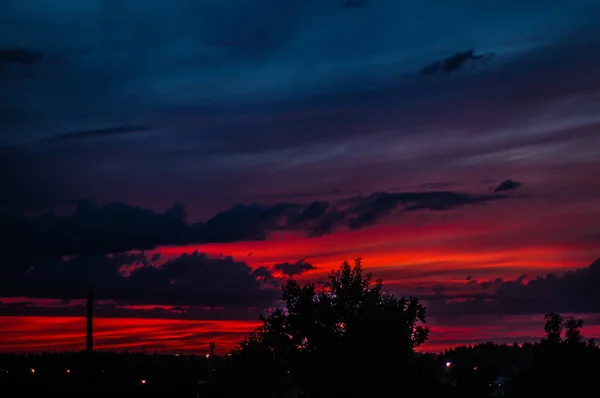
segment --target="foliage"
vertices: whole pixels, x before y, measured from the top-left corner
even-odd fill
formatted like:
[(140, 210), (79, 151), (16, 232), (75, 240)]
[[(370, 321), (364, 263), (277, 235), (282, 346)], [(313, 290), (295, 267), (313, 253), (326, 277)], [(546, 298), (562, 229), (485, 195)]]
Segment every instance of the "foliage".
[(563, 331), (564, 321), (560, 314), (554, 313), (549, 313), (544, 316), (545, 321), (544, 330), (546, 333), (546, 341), (552, 344), (556, 344), (560, 343), (562, 331)]
[[(366, 393), (373, 394), (379, 390), (388, 392), (391, 384), (397, 385), (400, 380), (424, 376), (418, 374), (417, 357), (414, 351), (428, 338), (428, 329), (425, 325), (425, 309), (416, 298), (399, 298), (385, 291), (381, 279), (373, 282), (371, 275), (362, 271), (361, 260), (357, 259), (353, 267), (345, 261), (338, 270), (330, 274), (327, 282), (319, 289), (312, 283), (301, 285), (291, 279), (283, 288), (283, 301), (286, 308), (277, 310), (263, 320), (264, 324), (254, 334), (244, 341), (234, 355), (239, 357), (256, 355), (262, 358), (270, 357), (272, 367), (285, 370), (285, 374), (309, 397), (332, 396), (362, 396)], [(350, 383), (339, 380), (349, 381), (353, 374), (359, 376)], [(285, 383), (283, 378), (275, 384)]]
[(570, 318), (565, 321), (560, 314), (550, 313), (545, 315), (545, 328), (546, 336), (535, 348), (533, 355), (533, 366), (519, 373), (511, 391), (511, 396), (520, 397), (540, 396), (553, 397), (576, 396), (580, 398), (591, 397), (597, 397), (600, 386), (598, 382), (600, 374), (600, 351), (592, 340), (586, 340), (582, 334), (583, 320)]
[(576, 344), (580, 344), (584, 343), (584, 339), (581, 333), (581, 329), (583, 326), (583, 320), (571, 318), (565, 322), (565, 342), (572, 345)]
[(581, 332), (583, 321), (578, 319), (570, 318), (566, 320), (558, 313), (545, 314), (545, 336), (539, 343), (511, 344), (513, 345), (488, 343), (467, 347), (459, 347), (446, 351), (439, 360), (451, 364), (445, 382), (452, 387), (439, 396), (468, 398), (498, 396), (521, 398), (542, 397), (562, 397), (570, 396), (580, 398), (597, 397), (600, 390), (600, 351), (593, 341), (585, 339)]

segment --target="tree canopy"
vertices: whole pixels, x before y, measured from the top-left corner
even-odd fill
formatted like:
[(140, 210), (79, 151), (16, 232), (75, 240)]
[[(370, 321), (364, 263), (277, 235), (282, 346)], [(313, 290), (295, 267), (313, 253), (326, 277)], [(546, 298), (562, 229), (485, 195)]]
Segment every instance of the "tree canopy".
[(556, 397), (573, 396), (582, 397), (597, 397), (600, 386), (598, 378), (600, 352), (594, 341), (585, 339), (581, 331), (583, 320), (574, 318), (564, 319), (559, 313), (549, 313), (545, 315), (545, 324), (544, 328), (546, 335), (539, 344), (534, 346), (533, 365), (521, 370), (515, 379), (510, 396), (519, 397), (528, 397), (535, 396)]
[[(251, 352), (257, 357), (266, 358), (279, 366), (308, 397), (329, 396), (362, 396), (365, 390), (372, 394), (378, 390), (389, 391), (390, 383), (397, 384), (400, 379), (417, 377), (413, 363), (415, 359), (414, 350), (426, 341), (429, 332), (425, 324), (425, 309), (415, 297), (398, 297), (384, 290), (382, 280), (373, 281), (371, 274), (363, 272), (360, 259), (356, 259), (353, 267), (345, 261), (338, 270), (331, 273), (325, 283), (318, 287), (313, 283), (300, 284), (291, 279), (282, 287), (284, 308), (275, 310), (270, 316), (263, 318), (263, 325), (247, 338), (233, 354), (239, 358), (248, 357)], [(356, 376), (355, 383), (347, 382)]]

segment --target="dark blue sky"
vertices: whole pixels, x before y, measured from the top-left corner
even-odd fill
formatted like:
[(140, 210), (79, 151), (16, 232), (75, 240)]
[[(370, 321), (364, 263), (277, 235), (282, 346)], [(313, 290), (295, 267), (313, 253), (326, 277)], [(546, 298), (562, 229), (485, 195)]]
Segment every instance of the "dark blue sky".
[[(342, 8), (339, 1), (134, 1), (102, 0), (53, 1), (21, 0), (1, 3), (0, 49), (22, 49), (40, 56), (29, 63), (12, 62), (5, 55), (0, 74), (1, 144), (15, 148), (13, 174), (39, 185), (38, 199), (62, 200), (83, 197), (101, 201), (120, 200), (165, 208), (174, 202), (189, 203), (200, 195), (212, 210), (256, 194), (341, 190), (359, 167), (364, 177), (352, 179), (356, 190), (394, 189), (393, 175), (381, 182), (382, 175), (401, 170), (405, 181), (426, 183), (435, 178), (439, 161), (455, 164), (490, 164), (503, 152), (519, 148), (518, 157), (564, 150), (571, 156), (596, 156), (589, 143), (574, 149), (571, 136), (556, 138), (557, 130), (582, 128), (597, 123), (599, 68), (597, 15), (600, 5), (595, 1), (403, 1), (373, 0), (361, 7)], [(488, 60), (466, 60), (455, 73), (419, 74), (424, 66), (468, 50), (495, 57)]]

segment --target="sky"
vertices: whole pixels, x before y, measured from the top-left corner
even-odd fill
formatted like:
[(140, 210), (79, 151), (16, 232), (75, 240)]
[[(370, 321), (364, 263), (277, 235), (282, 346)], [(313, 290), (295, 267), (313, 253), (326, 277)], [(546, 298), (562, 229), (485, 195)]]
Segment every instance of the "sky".
[(289, 0), (155, 0), (10, 0), (0, 3), (0, 301), (0, 352), (83, 348), (84, 288), (92, 286), (96, 296), (97, 348), (199, 352), (216, 340), (221, 351), (231, 348), (257, 325), (258, 317), (280, 306), (280, 285), (290, 278), (320, 283), (343, 261), (361, 257), (364, 268), (395, 294), (418, 296), (427, 306), (431, 337), (423, 349), (432, 351), (482, 341), (528, 341), (542, 335), (543, 314), (552, 310), (585, 318), (584, 335), (600, 338), (600, 185), (596, 182), (600, 169), (600, 4), (595, 0), (446, 1), (442, 0)]

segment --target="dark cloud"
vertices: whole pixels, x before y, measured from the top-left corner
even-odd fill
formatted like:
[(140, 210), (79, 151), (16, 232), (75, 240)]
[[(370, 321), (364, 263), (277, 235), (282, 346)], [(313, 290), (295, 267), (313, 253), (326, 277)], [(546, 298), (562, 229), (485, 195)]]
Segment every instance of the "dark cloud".
[(330, 206), (328, 202), (316, 201), (307, 206), (304, 210), (291, 220), (293, 224), (300, 224), (318, 219), (324, 215)]
[(459, 52), (440, 61), (436, 61), (422, 68), (421, 74), (426, 75), (431, 75), (440, 73), (444, 73), (446, 74), (458, 71), (466, 66), (467, 64), (484, 63), (488, 61), (496, 55), (492, 53), (488, 53), (477, 55), (474, 50), (469, 50), (464, 52)]
[(344, 224), (346, 216), (345, 212), (341, 211), (333, 210), (325, 214), (322, 218), (321, 218), (312, 226), (308, 229), (307, 234), (310, 237), (316, 237), (325, 235), (331, 233), (337, 225)]
[(320, 236), (330, 233), (337, 227), (345, 226), (353, 230), (357, 230), (374, 225), (381, 219), (397, 211), (399, 215), (404, 212), (425, 211), (442, 211), (469, 205), (485, 203), (498, 200), (506, 199), (506, 196), (497, 194), (491, 195), (476, 195), (447, 191), (430, 191), (428, 192), (407, 192), (395, 193), (379, 192), (366, 196), (357, 196), (341, 202), (346, 206), (339, 206), (329, 211), (308, 229), (308, 236), (313, 237)]
[(494, 190), (494, 192), (501, 192), (515, 190), (520, 187), (523, 183), (514, 180), (508, 179), (509, 180), (502, 181)]
[(367, 0), (346, 0), (342, 3), (342, 7), (345, 8), (361, 7), (366, 5), (367, 4)]
[(279, 286), (281, 282), (281, 279), (274, 277), (271, 270), (264, 266), (263, 266), (256, 268), (253, 272), (253, 276), (254, 276), (259, 280), (267, 284), (269, 284), (273, 286)]
[(44, 154), (31, 150), (9, 146), (0, 146), (0, 214), (7, 209), (28, 209), (53, 204), (57, 195), (57, 190), (63, 189), (63, 184), (55, 172), (53, 163), (49, 162)]
[(420, 185), (419, 184), (419, 188), (434, 189), (443, 189), (458, 185), (456, 182), (444, 181), (441, 181), (437, 182), (432, 182)]
[(41, 53), (39, 52), (22, 48), (14, 48), (12, 49), (0, 49), (0, 70), (5, 66), (16, 64), (19, 65), (33, 65), (38, 63), (42, 61), (43, 57)]
[(121, 254), (110, 256), (77, 256), (69, 258), (25, 259), (7, 259), (0, 272), (0, 290), (4, 297), (50, 298), (67, 300), (80, 299), (86, 287), (91, 286), (98, 300), (112, 300), (122, 305), (149, 305), (225, 307), (257, 307), (264, 308), (272, 305), (280, 296), (271, 274), (262, 269), (254, 270), (245, 263), (237, 261), (230, 257), (213, 258), (201, 253), (195, 252), (161, 263), (153, 262), (154, 258), (150, 258), (143, 254)]
[(438, 286), (435, 291), (436, 295), (427, 299), (431, 300), (429, 308), (435, 317), (454, 316), (458, 314), (536, 314), (550, 312), (564, 312), (593, 313), (600, 312), (600, 291), (597, 287), (600, 282), (600, 258), (588, 267), (566, 272), (562, 275), (550, 274), (527, 281), (525, 274), (513, 281), (506, 281), (501, 278), (489, 281), (478, 282), (472, 279), (466, 284), (457, 284), (450, 286)]
[(0, 242), (0, 248), (7, 256), (45, 256), (112, 253), (134, 250), (151, 249), (161, 245), (182, 245), (196, 243), (223, 242), (231, 242), (243, 240), (261, 240), (266, 238), (266, 233), (279, 228), (280, 218), (293, 209), (301, 210), (303, 206), (284, 204), (268, 206), (253, 205), (245, 206), (241, 205), (220, 213), (205, 222), (187, 224), (184, 207), (176, 205), (162, 213), (117, 202), (99, 206), (87, 200), (80, 200), (71, 214), (60, 216), (52, 212), (35, 217), (27, 217), (23, 214), (15, 213), (7, 213), (0, 215), (2, 219), (1, 230), (7, 237)]
[[(120, 304), (114, 301), (96, 300), (94, 311), (95, 317), (118, 318), (136, 318), (217, 320), (257, 320), (262, 315), (270, 313), (273, 309), (272, 305), (260, 307), (227, 306), (229, 307), (218, 306), (212, 307), (200, 306), (132, 305)], [(0, 299), (0, 316), (84, 316), (86, 312), (85, 304), (82, 300), (59, 303), (48, 303), (44, 300), (23, 298)]]
[(106, 127), (108, 128), (75, 131), (53, 136), (45, 141), (58, 141), (74, 139), (81, 139), (99, 137), (112, 136), (130, 134), (144, 133), (152, 130), (152, 128), (148, 126), (138, 125), (123, 125), (119, 126)]
[(380, 219), (394, 212), (441, 211), (468, 205), (479, 204), (507, 198), (501, 194), (487, 195), (476, 195), (446, 191), (431, 191), (433, 192), (377, 193), (364, 197), (356, 197), (334, 203), (314, 202), (307, 204), (280, 203), (269, 205), (254, 204), (237, 206), (217, 214), (204, 222), (188, 223), (184, 206), (177, 205), (161, 213), (148, 209), (117, 202), (99, 206), (90, 201), (82, 200), (77, 201), (73, 213), (62, 216), (52, 212), (29, 218), (22, 212), (0, 212), (1, 230), (5, 238), (0, 241), (0, 250), (7, 256), (50, 256), (117, 253), (133, 250), (146, 250), (165, 245), (181, 245), (207, 243), (265, 240), (270, 232), (284, 230), (303, 230), (311, 237), (325, 235), (340, 227), (356, 230), (376, 224)]
[(176, 206), (162, 213), (121, 203), (111, 203), (104, 206), (98, 206), (90, 201), (79, 200), (72, 214), (60, 216), (52, 212), (35, 217), (27, 217), (23, 214), (5, 214), (2, 221), (2, 231), (6, 233), (7, 238), (2, 241), (0, 245), (5, 254), (16, 256), (44, 256), (111, 253), (139, 249), (150, 249), (162, 244), (190, 243), (196, 239), (201, 240), (202, 232), (199, 225), (187, 225), (185, 221), (185, 212), (182, 206)]
[(231, 242), (243, 240), (262, 240), (266, 238), (268, 232), (276, 230), (282, 230), (287, 229), (287, 219), (296, 216), (299, 212), (303, 211), (304, 206), (295, 204), (283, 203), (265, 206), (257, 204), (247, 205), (239, 205), (229, 210), (219, 213), (204, 224), (207, 241), (220, 242)]
[(307, 271), (316, 269), (316, 267), (309, 263), (303, 260), (299, 260), (298, 262), (292, 263), (287, 262), (283, 263), (279, 263), (274, 265), (274, 270), (279, 271), (288, 276), (291, 277), (302, 274)]
[(428, 192), (388, 193), (382, 192), (378, 193), (374, 193), (366, 197), (359, 197), (351, 199), (352, 206), (345, 212), (347, 216), (349, 229), (360, 229), (376, 223), (380, 218), (389, 214), (400, 206), (402, 207), (401, 211), (409, 212), (422, 210), (437, 211), (441, 211), (468, 205), (488, 202), (505, 198), (504, 196), (496, 195), (474, 195), (449, 191), (432, 191)]

